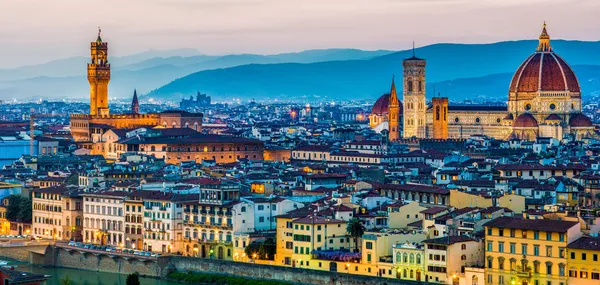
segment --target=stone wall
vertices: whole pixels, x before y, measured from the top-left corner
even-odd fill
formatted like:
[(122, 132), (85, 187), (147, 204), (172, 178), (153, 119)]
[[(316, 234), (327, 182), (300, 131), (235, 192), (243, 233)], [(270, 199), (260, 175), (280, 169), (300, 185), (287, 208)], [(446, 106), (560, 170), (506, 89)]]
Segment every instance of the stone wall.
[(4, 247), (0, 247), (0, 260), (2, 256), (3, 257), (23, 262), (30, 262), (30, 252), (34, 251), (35, 252), (41, 252), (45, 251), (48, 245), (30, 245), (32, 246), (26, 245), (28, 246), (18, 246)]
[(162, 275), (162, 268), (167, 266), (161, 267), (157, 261), (149, 260), (144, 260), (144, 261), (133, 258), (129, 259), (125, 259), (119, 256), (112, 257), (105, 255), (97, 255), (89, 252), (69, 251), (59, 248), (54, 248), (54, 256), (53, 265), (57, 267), (73, 268), (92, 271), (116, 273), (127, 274), (137, 272), (141, 275), (147, 276), (158, 277)]
[(173, 256), (169, 257), (164, 257), (169, 259), (167, 270), (162, 271), (165, 275), (174, 270), (181, 272), (193, 271), (204, 273), (215, 273), (232, 275), (258, 279), (271, 279), (290, 282), (300, 284), (333, 285), (411, 285), (420, 284), (420, 282), (356, 275), (294, 268), (286, 267), (226, 261), (201, 259), (190, 257)]
[(31, 252), (22, 248), (0, 248), (0, 255), (42, 266), (51, 266), (93, 271), (126, 274), (137, 272), (141, 275), (153, 277), (165, 277), (171, 272), (195, 272), (232, 275), (258, 279), (270, 279), (290, 282), (298, 284), (335, 285), (409, 285), (421, 284), (419, 282), (330, 272), (258, 264), (206, 259), (178, 256), (165, 256), (155, 259), (141, 260), (134, 258), (125, 259), (120, 256), (109, 256), (105, 254), (97, 254), (75, 250), (67, 250), (50, 246), (46, 248), (44, 253), (39, 249)]

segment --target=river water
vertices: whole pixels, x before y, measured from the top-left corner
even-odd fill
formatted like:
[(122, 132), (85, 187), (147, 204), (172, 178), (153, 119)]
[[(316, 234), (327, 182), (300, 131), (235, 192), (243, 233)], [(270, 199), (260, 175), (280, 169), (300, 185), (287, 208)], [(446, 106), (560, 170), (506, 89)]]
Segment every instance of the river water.
[[(71, 285), (125, 285), (126, 281), (127, 275), (122, 274), (97, 272), (62, 268), (48, 268), (33, 266), (24, 263), (10, 262), (8, 265), (16, 266), (16, 270), (49, 275), (53, 276), (45, 282), (46, 285), (61, 285), (60, 281), (68, 276), (72, 281)], [(168, 281), (157, 279), (140, 277), (140, 281), (141, 285), (182, 285), (183, 283)]]

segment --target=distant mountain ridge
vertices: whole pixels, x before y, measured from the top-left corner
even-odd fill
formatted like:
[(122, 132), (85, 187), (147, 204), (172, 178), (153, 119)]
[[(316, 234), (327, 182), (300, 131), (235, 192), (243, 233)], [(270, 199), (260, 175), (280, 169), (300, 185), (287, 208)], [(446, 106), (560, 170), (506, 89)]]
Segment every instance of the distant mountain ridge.
[[(402, 60), (412, 55), (412, 50), (398, 51), (367, 51), (352, 49), (328, 49), (270, 55), (241, 54), (220, 56), (203, 55), (191, 48), (178, 51), (151, 51), (142, 54), (111, 59), (112, 76), (109, 88), (110, 98), (130, 98), (135, 87), (143, 100), (150, 98), (161, 100), (177, 101), (198, 91), (209, 94), (217, 101), (233, 98), (280, 99), (300, 99), (310, 96), (326, 97), (333, 100), (360, 99), (375, 99), (384, 92), (388, 92), (392, 75), (396, 75), (397, 80), (402, 77)], [(521, 62), (535, 50), (538, 41), (526, 40), (485, 44), (436, 44), (415, 49), (416, 55), (427, 60), (428, 96), (439, 92), (456, 100), (468, 99), (473, 96), (480, 98), (505, 98), (510, 78)], [(88, 98), (89, 88), (85, 74), (86, 56), (55, 61), (40, 65), (0, 71), (0, 99), (24, 98)], [(552, 44), (555, 51), (573, 65), (582, 86), (584, 96), (600, 91), (598, 84), (600, 57), (596, 51), (600, 49), (600, 42), (553, 40)]]
[[(384, 92), (388, 91), (392, 75), (402, 77), (402, 60), (413, 55), (411, 50), (392, 53), (366, 60), (331, 61), (306, 64), (286, 64), (248, 65), (229, 68), (201, 71), (178, 79), (149, 93), (149, 97), (166, 100), (176, 100), (200, 90), (217, 98), (278, 98), (293, 99), (298, 97), (315, 95), (335, 100), (352, 98), (375, 99)], [(468, 99), (472, 96), (481, 97), (504, 98), (513, 73), (518, 67), (536, 48), (538, 42), (529, 40), (486, 44), (436, 44), (420, 48), (415, 51), (418, 57), (427, 59), (427, 81), (430, 95), (439, 92), (456, 100)], [(594, 51), (600, 47), (600, 42), (590, 42), (555, 40), (551, 43), (558, 54), (574, 66), (583, 88), (584, 96), (600, 90), (597, 85), (592, 83), (598, 81), (600, 58)], [(397, 83), (397, 88), (401, 89), (402, 85)]]
[[(112, 75), (109, 90), (111, 97), (121, 97), (131, 96), (132, 89), (136, 88), (141, 92), (146, 92), (166, 84), (175, 79), (202, 70), (223, 68), (256, 63), (265, 64), (287, 62), (301, 62), (308, 63), (331, 59), (343, 60), (356, 59), (368, 59), (394, 52), (385, 50), (371, 51), (366, 51), (354, 49), (341, 49), (311, 50), (295, 53), (288, 53), (269, 55), (262, 55), (244, 54), (219, 56), (201, 55), (198, 51), (185, 49), (173, 51), (150, 51), (135, 55), (111, 58)], [(42, 97), (61, 97), (65, 96), (81, 98), (86, 98), (88, 90), (85, 68), (88, 61), (87, 57), (74, 57), (52, 61), (38, 65), (20, 67), (15, 69), (0, 69), (0, 99)], [(172, 55), (178, 52), (186, 56)]]

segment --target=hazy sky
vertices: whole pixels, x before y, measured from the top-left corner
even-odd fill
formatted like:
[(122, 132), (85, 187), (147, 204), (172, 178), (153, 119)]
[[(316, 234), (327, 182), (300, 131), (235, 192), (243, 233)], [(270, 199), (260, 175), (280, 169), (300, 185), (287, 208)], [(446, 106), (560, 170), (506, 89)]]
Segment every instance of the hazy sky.
[(102, 27), (104, 40), (110, 43), (111, 55), (124, 55), (151, 49), (193, 48), (207, 54), (246, 53), (276, 53), (318, 48), (348, 47), (366, 49), (388, 49), (397, 50), (409, 48), (414, 39), (419, 46), (439, 42), (454, 42), (477, 43), (536, 38), (545, 19), (552, 38), (599, 40), (600, 0), (101, 0), (0, 0), (0, 67), (37, 63), (65, 57), (87, 54), (90, 41), (95, 39), (98, 25)]

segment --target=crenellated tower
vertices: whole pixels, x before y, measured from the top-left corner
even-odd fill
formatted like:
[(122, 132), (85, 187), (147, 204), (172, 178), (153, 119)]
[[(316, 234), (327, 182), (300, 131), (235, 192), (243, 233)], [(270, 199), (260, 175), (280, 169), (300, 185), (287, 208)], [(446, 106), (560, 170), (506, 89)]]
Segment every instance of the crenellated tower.
[(409, 138), (413, 137), (422, 138), (426, 138), (426, 99), (425, 80), (426, 60), (415, 57), (413, 47), (413, 57), (403, 60), (404, 74), (403, 103), (404, 129), (403, 127), (404, 138)]
[(104, 116), (109, 115), (108, 100), (108, 86), (110, 79), (110, 65), (108, 61), (108, 47), (107, 43), (102, 41), (101, 36), (101, 30), (99, 29), (97, 38), (95, 42), (91, 42), (91, 63), (88, 63), (87, 67), (88, 75), (88, 81), (90, 85), (90, 115), (96, 116), (97, 115)]
[(400, 102), (396, 90), (395, 83), (393, 77), (390, 93), (388, 114), (389, 118), (389, 142), (397, 141), (400, 137)]

